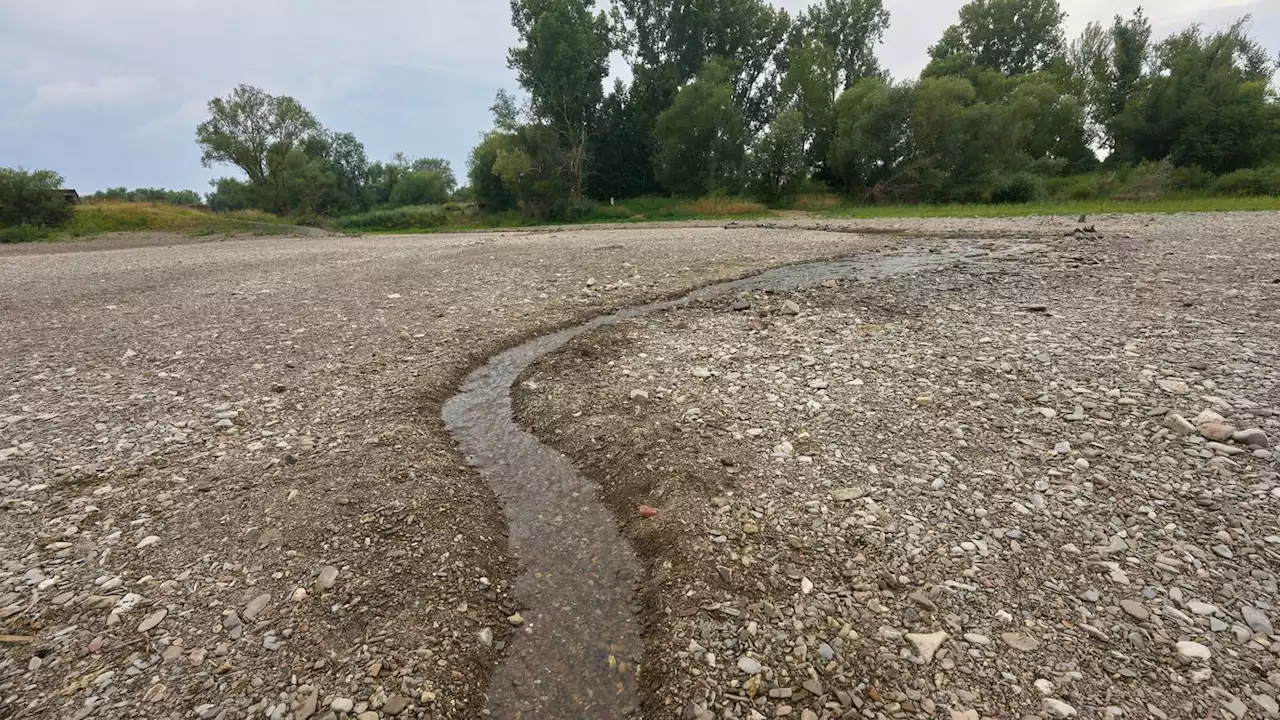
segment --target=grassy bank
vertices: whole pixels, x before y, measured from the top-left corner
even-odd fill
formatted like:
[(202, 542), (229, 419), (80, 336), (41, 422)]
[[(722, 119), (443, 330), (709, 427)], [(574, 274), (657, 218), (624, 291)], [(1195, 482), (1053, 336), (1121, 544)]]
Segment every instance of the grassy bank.
[(772, 213), (765, 205), (743, 198), (717, 196), (695, 199), (670, 198), (648, 196), (612, 203), (582, 203), (574, 206), (563, 220), (545, 221), (524, 216), (518, 210), (495, 213), (480, 213), (475, 205), (448, 203), (441, 205), (412, 206), (378, 210), (340, 218), (336, 221), (342, 229), (355, 232), (415, 233), (563, 225), (570, 224), (618, 223), (754, 217), (766, 217)]
[(841, 204), (821, 210), (825, 216), (836, 218), (901, 218), (924, 217), (989, 218), (1037, 216), (1071, 216), (1122, 213), (1154, 213), (1256, 211), (1280, 211), (1280, 197), (1166, 197), (1152, 200), (1119, 200), (1105, 199), (1078, 201), (1054, 201), (1019, 204), (875, 205), (855, 205)]
[(232, 213), (217, 213), (196, 208), (153, 203), (102, 202), (79, 205), (71, 223), (54, 234), (63, 236), (82, 237), (115, 232), (169, 232), (185, 234), (265, 234), (281, 232), (283, 227), (292, 225), (290, 220), (263, 212), (247, 211)]

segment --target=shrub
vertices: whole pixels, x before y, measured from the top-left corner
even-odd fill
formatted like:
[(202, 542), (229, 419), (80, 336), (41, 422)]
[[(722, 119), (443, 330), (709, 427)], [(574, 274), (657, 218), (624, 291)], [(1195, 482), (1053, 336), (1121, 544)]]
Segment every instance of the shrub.
[(48, 229), (25, 225), (6, 227), (0, 228), (0, 244), (28, 242), (32, 242), (44, 239), (48, 237), (50, 233)]
[(65, 200), (60, 189), (64, 178), (54, 172), (47, 170), (27, 171), (20, 169), (0, 168), (0, 227), (26, 226), (50, 229), (64, 227), (72, 218), (75, 210)]
[(1157, 162), (1145, 162), (1126, 171), (1122, 176), (1122, 185), (1113, 197), (1120, 200), (1142, 201), (1159, 199), (1169, 187), (1174, 168), (1168, 160)]
[(1266, 167), (1254, 169), (1243, 169), (1219, 177), (1212, 183), (1210, 190), (1212, 194), (1220, 196), (1251, 196), (1255, 197), (1270, 196), (1280, 196), (1280, 167)]
[(1031, 203), (1041, 198), (1044, 193), (1044, 185), (1042, 180), (1037, 176), (1028, 172), (1019, 172), (1003, 178), (999, 181), (991, 192), (990, 199), (991, 203), (1000, 204)]
[(1203, 191), (1211, 187), (1215, 181), (1215, 175), (1197, 166), (1175, 168), (1170, 174), (1169, 181), (1170, 189), (1183, 192), (1196, 192)]
[(757, 215), (767, 214), (767, 208), (760, 203), (744, 199), (719, 195), (710, 195), (680, 205), (680, 211), (692, 215), (717, 216)]
[(364, 230), (408, 230), (438, 228), (447, 225), (452, 214), (443, 206), (429, 205), (427, 206), (409, 206), (379, 210), (347, 216), (340, 219), (339, 224), (343, 229)]

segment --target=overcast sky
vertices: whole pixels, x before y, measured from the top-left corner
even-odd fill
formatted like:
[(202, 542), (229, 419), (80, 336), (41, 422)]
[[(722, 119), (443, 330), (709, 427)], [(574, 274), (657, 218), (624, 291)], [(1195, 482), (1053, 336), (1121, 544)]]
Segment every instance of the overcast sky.
[[(461, 179), (468, 151), (491, 122), (487, 110), (497, 89), (516, 87), (504, 60), (514, 38), (507, 0), (58, 0), (0, 0), (0, 165), (55, 169), (82, 192), (117, 186), (208, 190), (209, 179), (232, 171), (202, 169), (193, 136), (209, 99), (241, 83), (255, 84), (273, 93), (294, 95), (330, 129), (355, 132), (374, 160), (396, 152), (449, 158)], [(954, 19), (964, 0), (885, 0), (893, 18), (879, 57), (896, 77), (916, 76), (926, 61), (926, 49)], [(1274, 54), (1280, 50), (1280, 3), (1275, 0), (1150, 0), (1147, 11), (1160, 37), (1193, 21), (1217, 29), (1245, 12), (1254, 15), (1253, 33)], [(1141, 3), (1126, 0), (1062, 0), (1071, 36), (1089, 22), (1128, 12)], [(812, 0), (778, 0), (774, 3), (798, 11)]]

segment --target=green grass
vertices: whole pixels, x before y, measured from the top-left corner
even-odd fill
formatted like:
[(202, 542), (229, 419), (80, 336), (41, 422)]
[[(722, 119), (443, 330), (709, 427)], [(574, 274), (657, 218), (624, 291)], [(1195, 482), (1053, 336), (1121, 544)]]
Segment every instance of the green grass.
[(67, 226), (53, 233), (50, 237), (87, 237), (115, 232), (166, 232), (195, 235), (228, 234), (260, 234), (278, 232), (275, 228), (291, 225), (289, 220), (261, 212), (214, 213), (206, 210), (153, 203), (95, 202), (76, 206), (74, 219)]
[(1079, 201), (1051, 201), (1022, 204), (869, 205), (842, 205), (824, 212), (826, 216), (836, 218), (917, 218), (940, 217), (971, 218), (996, 218), (1057, 215), (1068, 216), (1133, 213), (1147, 213), (1158, 214), (1188, 212), (1267, 211), (1280, 211), (1280, 197), (1180, 197), (1174, 196), (1151, 200), (1116, 200), (1106, 199)]
[(734, 218), (767, 216), (771, 214), (766, 206), (744, 198), (713, 196), (695, 199), (644, 196), (610, 204), (592, 203), (584, 205), (579, 216), (553, 221), (547, 221), (525, 216), (518, 211), (484, 214), (478, 212), (475, 205), (414, 206), (379, 210), (339, 218), (337, 222), (344, 229), (358, 232), (395, 234), (412, 233), (451, 232), (473, 230), (589, 224), (600, 224)]

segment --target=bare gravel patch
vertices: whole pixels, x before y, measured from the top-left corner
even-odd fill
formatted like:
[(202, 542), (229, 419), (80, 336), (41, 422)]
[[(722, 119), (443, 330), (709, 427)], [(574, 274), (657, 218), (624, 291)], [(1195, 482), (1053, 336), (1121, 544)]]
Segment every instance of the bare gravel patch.
[[(1094, 218), (1092, 230), (1061, 221), (889, 223), (891, 230), (927, 231), (936, 237), (886, 243), (969, 250), (966, 262), (941, 270), (868, 282), (835, 283), (787, 295), (754, 293), (630, 322), (579, 339), (532, 369), (516, 396), (523, 421), (595, 479), (645, 560), (646, 654), (642, 673), (648, 717), (698, 718), (991, 717), (1275, 717), (1280, 690), (1280, 610), (1277, 604), (1280, 406), (1280, 219), (1275, 214)], [(1012, 263), (990, 259), (1019, 236), (1035, 237), (1043, 249)]]
[(866, 238), (820, 233), (707, 228), (348, 238), (255, 238), (173, 246), (149, 237), (147, 247), (0, 255), (0, 665), (0, 717), (352, 718), (481, 716), (489, 673), (498, 660), (519, 606), (509, 587), (517, 560), (508, 556), (503, 515), (491, 492), (457, 455), (438, 418), (440, 405), (471, 367), (517, 340), (607, 311), (797, 259), (841, 254), (871, 244)]

